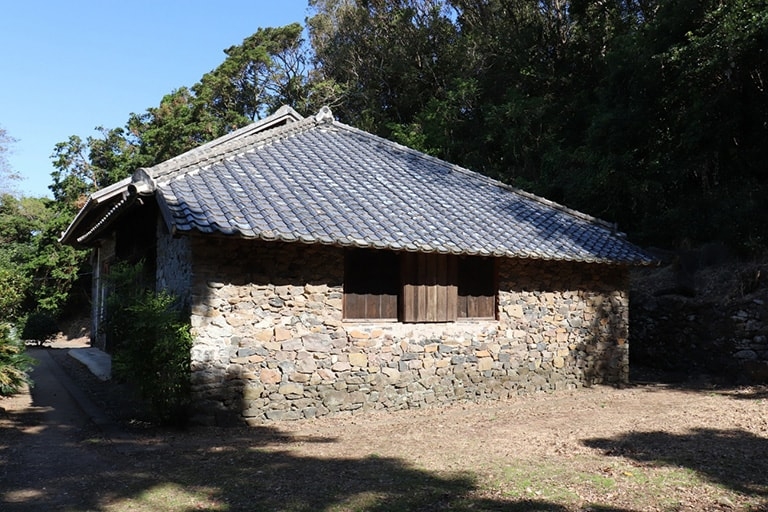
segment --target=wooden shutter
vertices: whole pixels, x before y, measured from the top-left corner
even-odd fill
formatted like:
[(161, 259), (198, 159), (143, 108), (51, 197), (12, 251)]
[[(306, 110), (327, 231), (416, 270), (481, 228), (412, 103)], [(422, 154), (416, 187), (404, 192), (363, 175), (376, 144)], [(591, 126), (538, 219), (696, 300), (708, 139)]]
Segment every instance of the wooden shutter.
[(402, 257), (402, 312), (401, 317), (404, 322), (446, 322), (455, 320), (457, 313), (457, 257), (448, 255), (411, 253), (405, 253)]
[(390, 320), (397, 319), (398, 305), (399, 271), (398, 259), (395, 253), (387, 251), (359, 250), (348, 250), (345, 255), (344, 298), (343, 309), (343, 316), (347, 319), (383, 319)]
[(460, 258), (459, 264), (458, 297), (458, 318), (466, 318), (487, 319), (496, 317), (496, 267), (494, 258), (470, 257)]

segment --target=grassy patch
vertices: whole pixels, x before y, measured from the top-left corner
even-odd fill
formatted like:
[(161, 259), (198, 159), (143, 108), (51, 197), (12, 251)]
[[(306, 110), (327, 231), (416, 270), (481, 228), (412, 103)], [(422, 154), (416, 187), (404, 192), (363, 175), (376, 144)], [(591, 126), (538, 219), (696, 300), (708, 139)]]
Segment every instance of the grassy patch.
[[(657, 506), (667, 509), (695, 504), (707, 504), (760, 503), (723, 486), (714, 484), (690, 468), (650, 464), (638, 465), (628, 461), (616, 460), (607, 461), (599, 457), (552, 458), (545, 462), (523, 460), (495, 468), (496, 477), (480, 477), (478, 483), (486, 492), (499, 494), (517, 503), (529, 500), (551, 504), (569, 510), (591, 505), (603, 506), (620, 504), (630, 509), (640, 509)], [(493, 468), (485, 468), (485, 473), (494, 473)]]
[(502, 480), (499, 484), (500, 489), (508, 496), (518, 499), (529, 499), (533, 498), (551, 501), (570, 503), (578, 501), (579, 497), (571, 488), (573, 484), (580, 480), (584, 475), (575, 475), (568, 468), (549, 464), (533, 464), (525, 462), (512, 466), (508, 466), (503, 469)]
[(202, 510), (211, 511), (226, 511), (230, 509), (227, 504), (218, 500), (214, 497), (216, 493), (215, 489), (202, 487), (189, 487), (176, 483), (165, 483), (145, 489), (134, 497), (115, 501), (103, 509), (107, 512), (120, 512), (127, 511), (144, 512)]
[(165, 483), (146, 485), (153, 477), (145, 474), (136, 491), (125, 493), (123, 499), (113, 499), (104, 510), (108, 512), (139, 511), (176, 511), (203, 510), (230, 512), (245, 510), (282, 510), (286, 512), (321, 510), (328, 512), (404, 511), (425, 509), (509, 511), (548, 510), (581, 510), (587, 507), (617, 507), (628, 510), (655, 508), (662, 510), (720, 504), (739, 510), (749, 510), (749, 503), (759, 504), (759, 499), (750, 500), (729, 489), (716, 485), (689, 468), (649, 463), (641, 465), (623, 460), (607, 460), (602, 457), (553, 457), (544, 462), (537, 460), (518, 460), (497, 465), (487, 464), (471, 473), (425, 472), (394, 459), (375, 455), (358, 459), (328, 460), (293, 458), (284, 453), (267, 450), (225, 451), (198, 453), (187, 460), (184, 468), (165, 475)]

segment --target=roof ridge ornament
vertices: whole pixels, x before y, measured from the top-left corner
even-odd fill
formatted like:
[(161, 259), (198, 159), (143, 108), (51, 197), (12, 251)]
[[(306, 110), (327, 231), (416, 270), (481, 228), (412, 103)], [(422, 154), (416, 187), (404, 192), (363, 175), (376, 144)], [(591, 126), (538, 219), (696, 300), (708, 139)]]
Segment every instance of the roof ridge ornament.
[(328, 123), (334, 121), (334, 117), (332, 112), (329, 106), (323, 106), (317, 114), (316, 113), (315, 119), (317, 123)]

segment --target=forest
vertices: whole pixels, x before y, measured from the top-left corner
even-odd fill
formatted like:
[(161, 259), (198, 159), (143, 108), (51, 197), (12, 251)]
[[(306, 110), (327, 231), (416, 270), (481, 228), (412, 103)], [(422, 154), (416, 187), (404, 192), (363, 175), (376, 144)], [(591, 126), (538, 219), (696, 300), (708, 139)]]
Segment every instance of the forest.
[(97, 128), (93, 134), (74, 134), (52, 148), (51, 199), (19, 196), (10, 191), (14, 173), (3, 156), (13, 142), (12, 135), (0, 129), (0, 306), (5, 320), (36, 318), (39, 329), (46, 329), (40, 318), (59, 319), (83, 308), (88, 299), (88, 253), (57, 243), (58, 237), (91, 192), (265, 116), (285, 104), (308, 116), (329, 104), (338, 120), (614, 223), (636, 244), (674, 250), (717, 241), (745, 258), (762, 257), (768, 244), (768, 167), (768, 2), (757, 0), (310, 0), (307, 20), (282, 27), (259, 28), (243, 41), (224, 50), (223, 62), (191, 85), (173, 90), (143, 112), (127, 114), (124, 126)]

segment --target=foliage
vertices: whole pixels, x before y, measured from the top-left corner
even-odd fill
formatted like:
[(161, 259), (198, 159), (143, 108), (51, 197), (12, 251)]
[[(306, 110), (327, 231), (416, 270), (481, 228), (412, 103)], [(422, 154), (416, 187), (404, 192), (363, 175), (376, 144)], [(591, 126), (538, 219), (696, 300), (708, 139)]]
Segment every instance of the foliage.
[(8, 134), (6, 130), (0, 127), (0, 194), (10, 194), (13, 190), (13, 186), (12, 182), (20, 179), (19, 174), (13, 171), (7, 159), (7, 155), (11, 152), (11, 145), (17, 141)]
[(21, 339), (35, 341), (39, 345), (52, 340), (60, 330), (55, 318), (49, 312), (43, 311), (35, 311), (25, 316), (21, 324)]
[(199, 103), (190, 89), (183, 87), (163, 97), (158, 107), (148, 108), (144, 114), (131, 114), (127, 124), (131, 136), (136, 138), (137, 153), (130, 170), (143, 166), (150, 166), (173, 157), (225, 133), (220, 121), (211, 113), (200, 107)]
[(394, 0), (363, 2), (316, 1), (310, 2), (316, 13), (309, 21), (309, 27), (319, 69), (328, 83), (333, 83), (341, 95), (333, 112), (342, 120), (363, 129), (387, 136), (394, 132), (401, 134), (410, 132), (408, 127), (422, 108), (433, 98), (440, 98), (450, 89), (457, 39), (457, 30), (450, 20), (447, 6), (441, 1)]
[(70, 299), (70, 291), (80, 275), (88, 271), (88, 251), (64, 245), (58, 242), (58, 238), (71, 220), (70, 216), (62, 214), (50, 219), (44, 230), (39, 233), (36, 240), (37, 251), (35, 255), (29, 262), (29, 269), (33, 276), (35, 286), (32, 292), (33, 303), (39, 308), (55, 314), (62, 311)]
[(0, 309), (7, 320), (16, 318), (20, 311), (27, 291), (29, 287), (29, 281), (27, 276), (22, 273), (18, 266), (11, 264), (7, 261), (0, 261)]
[(102, 127), (97, 127), (101, 137), (88, 136), (85, 140), (76, 135), (71, 135), (67, 141), (57, 143), (51, 156), (55, 170), (51, 174), (53, 182), (49, 187), (57, 201), (74, 212), (83, 205), (87, 196), (94, 191), (116, 182), (128, 176), (136, 164), (137, 152), (136, 141), (129, 137), (124, 129), (118, 128), (108, 130)]
[(12, 330), (10, 325), (6, 323), (0, 323), (0, 395), (5, 396), (9, 396), (20, 392), (24, 384), (33, 385), (29, 377), (29, 372), (35, 360), (25, 353), (25, 348), (22, 341), (12, 334)]
[(192, 88), (203, 108), (220, 120), (227, 131), (240, 127), (277, 109), (284, 104), (292, 105), (300, 110), (305, 110), (308, 97), (307, 74), (308, 60), (301, 35), (303, 29), (300, 24), (295, 23), (279, 28), (259, 28), (257, 32), (243, 40), (242, 44), (223, 50), (227, 57), (219, 67), (203, 76), (200, 82)]
[(120, 264), (114, 266), (110, 275), (112, 291), (107, 301), (107, 316), (104, 329), (114, 343), (113, 370), (115, 377), (135, 384), (141, 396), (148, 404), (150, 413), (155, 420), (167, 424), (180, 424), (186, 419), (190, 396), (190, 353), (192, 342), (189, 323), (185, 322), (177, 299), (169, 294), (143, 290), (135, 284), (141, 282), (142, 263), (136, 265)]
[(8, 194), (0, 196), (0, 283), (8, 285), (0, 287), (0, 304), (8, 318), (12, 319), (23, 313), (41, 309), (53, 314), (60, 312), (69, 299), (70, 290), (81, 274), (85, 272), (87, 252), (59, 244), (58, 237), (72, 218), (72, 212), (62, 208), (61, 203), (44, 198), (18, 198)]

